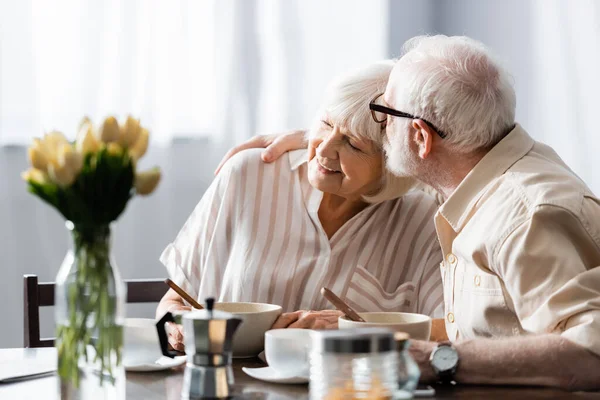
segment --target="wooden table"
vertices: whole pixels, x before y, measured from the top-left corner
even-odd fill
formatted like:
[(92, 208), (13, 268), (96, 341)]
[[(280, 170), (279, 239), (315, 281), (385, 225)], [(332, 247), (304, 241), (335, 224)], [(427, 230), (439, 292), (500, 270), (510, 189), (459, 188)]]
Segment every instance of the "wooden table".
[[(428, 399), (479, 399), (502, 400), (535, 399), (586, 399), (591, 398), (600, 400), (600, 393), (570, 393), (552, 389), (481, 386), (462, 386), (450, 387), (436, 386), (436, 395)], [(127, 372), (127, 400), (180, 400), (180, 396), (183, 379), (183, 366), (172, 370), (147, 373)], [(265, 365), (258, 359), (234, 361), (234, 372), (236, 383), (235, 389), (240, 399), (291, 400), (301, 400), (308, 399), (308, 385), (280, 385), (270, 384), (255, 380), (243, 373), (241, 367), (260, 367)], [(5, 400), (38, 399), (51, 400), (60, 398), (57, 393), (58, 380), (55, 376), (8, 384), (0, 384), (0, 399)], [(0, 361), (18, 357), (29, 358), (33, 361), (55, 356), (54, 349), (0, 349)]]

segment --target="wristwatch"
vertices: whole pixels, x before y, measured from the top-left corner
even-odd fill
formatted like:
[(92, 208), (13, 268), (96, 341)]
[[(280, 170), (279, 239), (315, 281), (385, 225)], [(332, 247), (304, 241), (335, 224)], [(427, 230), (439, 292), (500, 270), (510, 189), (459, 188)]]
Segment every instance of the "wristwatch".
[(429, 359), (430, 363), (440, 382), (447, 383), (454, 381), (454, 377), (457, 369), (459, 358), (456, 348), (448, 341), (438, 344), (432, 352)]

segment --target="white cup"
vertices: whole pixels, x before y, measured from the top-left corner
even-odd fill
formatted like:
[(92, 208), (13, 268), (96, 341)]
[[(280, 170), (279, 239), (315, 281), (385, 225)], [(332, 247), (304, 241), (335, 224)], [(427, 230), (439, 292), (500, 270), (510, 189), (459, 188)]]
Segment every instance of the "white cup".
[(153, 319), (137, 318), (126, 318), (124, 326), (123, 365), (127, 367), (149, 364), (154, 364), (158, 359), (162, 357), (162, 353), (156, 328), (156, 321)]
[(265, 333), (265, 355), (268, 365), (278, 373), (287, 376), (308, 376), (309, 368), (309, 362), (308, 357), (311, 340), (311, 330), (305, 329), (280, 329), (270, 330)]

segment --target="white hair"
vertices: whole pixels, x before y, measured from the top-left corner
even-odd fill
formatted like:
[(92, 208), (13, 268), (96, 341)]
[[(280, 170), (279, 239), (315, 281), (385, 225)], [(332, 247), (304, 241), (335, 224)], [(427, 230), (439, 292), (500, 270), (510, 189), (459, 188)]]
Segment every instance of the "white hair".
[(402, 105), (410, 108), (401, 110), (426, 119), (447, 135), (444, 140), (450, 147), (462, 152), (469, 152), (483, 148), (489, 148), (497, 143), (511, 130), (515, 123), (516, 98), (512, 82), (512, 78), (491, 53), (482, 43), (467, 37), (437, 35), (437, 36), (419, 36), (406, 41), (403, 50), (404, 55), (396, 65), (400, 68), (398, 82), (394, 81), (394, 96), (398, 99), (403, 98)]
[[(322, 114), (326, 113), (331, 122), (345, 128), (351, 136), (359, 140), (365, 140), (372, 141), (382, 152), (384, 173), (382, 179), (382, 186), (379, 192), (371, 196), (364, 196), (365, 201), (376, 203), (400, 197), (416, 186), (416, 181), (411, 178), (397, 176), (388, 170), (383, 153), (383, 146), (385, 138), (385, 133), (380, 124), (373, 120), (368, 104), (378, 95), (384, 92), (391, 72), (395, 64), (391, 59), (377, 62), (350, 72), (336, 78), (328, 85), (321, 108), (314, 124), (319, 124)], [(307, 132), (308, 139), (313, 137), (314, 128)]]

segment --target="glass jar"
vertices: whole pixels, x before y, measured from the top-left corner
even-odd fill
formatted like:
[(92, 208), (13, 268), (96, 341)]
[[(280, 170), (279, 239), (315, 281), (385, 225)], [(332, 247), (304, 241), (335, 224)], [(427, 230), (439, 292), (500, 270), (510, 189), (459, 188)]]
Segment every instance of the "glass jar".
[(405, 333), (397, 332), (394, 336), (396, 343), (396, 347), (398, 355), (398, 384), (399, 388), (397, 394), (396, 393), (397, 398), (411, 398), (418, 384), (420, 376), (420, 370), (417, 364), (409, 353), (408, 349), (410, 345), (409, 335)]
[(122, 363), (123, 329), (125, 310), (126, 288), (112, 259), (110, 245), (110, 226), (76, 226), (70, 222), (66, 223), (73, 240), (73, 248), (69, 250), (57, 275), (55, 289), (55, 318), (57, 330), (56, 346), (58, 355), (58, 372), (60, 383), (59, 391), (61, 400), (107, 399), (125, 399), (125, 372)]
[(398, 360), (393, 333), (387, 329), (369, 328), (365, 328), (313, 333), (313, 350), (310, 355), (310, 400), (327, 400), (368, 399), (377, 400), (392, 399), (398, 387)]

